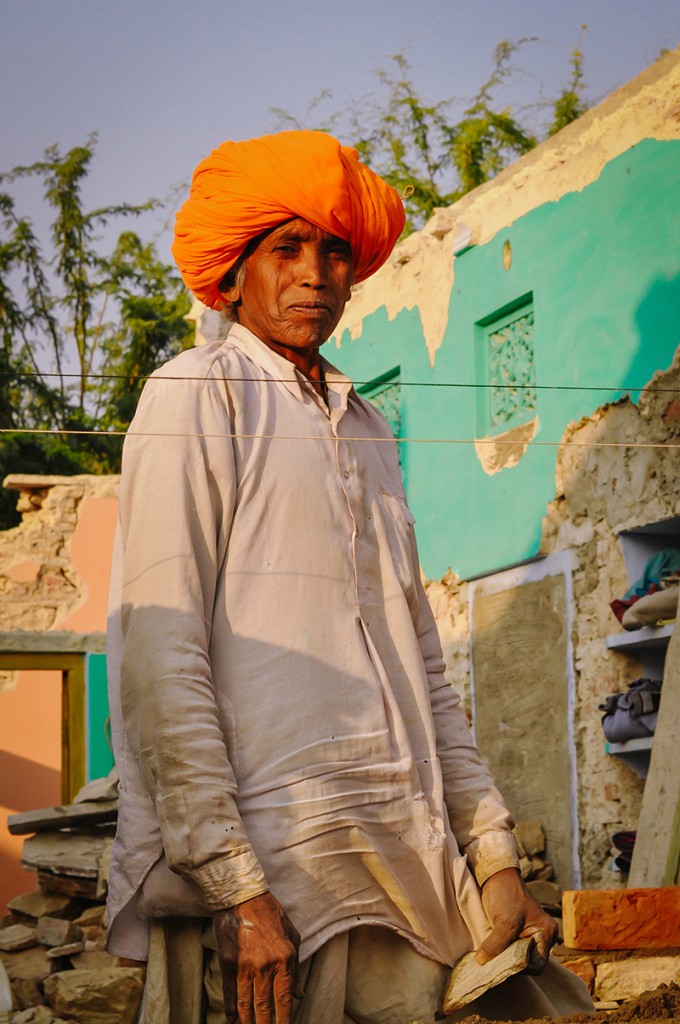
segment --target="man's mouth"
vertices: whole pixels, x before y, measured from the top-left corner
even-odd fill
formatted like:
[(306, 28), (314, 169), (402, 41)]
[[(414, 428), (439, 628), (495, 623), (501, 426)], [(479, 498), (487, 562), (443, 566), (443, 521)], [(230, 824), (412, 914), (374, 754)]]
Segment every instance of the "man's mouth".
[(331, 313), (331, 309), (327, 304), (320, 302), (301, 302), (292, 304), (289, 308), (293, 311), (301, 313), (310, 316), (322, 316)]

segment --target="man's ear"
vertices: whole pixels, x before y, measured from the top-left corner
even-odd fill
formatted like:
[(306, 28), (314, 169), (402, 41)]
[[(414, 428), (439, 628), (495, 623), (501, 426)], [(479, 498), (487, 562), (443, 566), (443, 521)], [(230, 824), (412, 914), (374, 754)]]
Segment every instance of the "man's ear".
[(220, 287), (220, 293), (226, 304), (235, 305), (240, 302), (241, 294), (240, 284), (235, 283), (227, 287)]

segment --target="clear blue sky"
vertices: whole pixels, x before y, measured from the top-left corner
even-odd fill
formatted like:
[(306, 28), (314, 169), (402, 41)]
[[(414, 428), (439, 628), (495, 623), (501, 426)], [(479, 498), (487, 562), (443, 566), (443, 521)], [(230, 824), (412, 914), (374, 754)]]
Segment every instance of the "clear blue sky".
[(568, 78), (568, 61), (583, 22), (588, 25), (584, 45), (588, 101), (592, 104), (651, 64), (663, 49), (680, 44), (680, 7), (677, 0), (357, 0), (184, 0), (0, 0), (1, 169), (35, 161), (48, 144), (58, 143), (65, 149), (83, 141), (92, 130), (99, 133), (98, 152), (86, 198), (93, 203), (139, 200), (168, 194), (173, 185), (189, 178), (195, 163), (224, 138), (247, 138), (276, 128), (272, 107), (279, 106), (303, 118), (308, 100), (325, 88), (333, 89), (338, 106), (375, 88), (375, 71), (402, 49), (412, 64), (415, 86), (428, 100), (471, 96), (490, 71), (492, 48), (501, 40), (538, 35), (539, 41), (522, 50), (519, 60), (526, 74), (508, 92), (508, 101), (555, 95)]

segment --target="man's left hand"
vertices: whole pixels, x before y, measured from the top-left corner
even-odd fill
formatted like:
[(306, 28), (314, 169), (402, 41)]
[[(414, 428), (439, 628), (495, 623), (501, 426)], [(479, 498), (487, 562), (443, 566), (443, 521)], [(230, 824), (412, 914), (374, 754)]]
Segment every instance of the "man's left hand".
[(557, 940), (558, 930), (556, 922), (545, 912), (527, 889), (518, 870), (514, 868), (506, 868), (490, 876), (482, 885), (482, 903), (487, 917), (493, 929), (477, 950), (476, 959), (479, 964), (485, 964), (500, 953), (518, 938), (533, 937), (536, 943), (536, 957), (527, 969), (527, 973), (540, 973), (547, 962), (550, 950)]

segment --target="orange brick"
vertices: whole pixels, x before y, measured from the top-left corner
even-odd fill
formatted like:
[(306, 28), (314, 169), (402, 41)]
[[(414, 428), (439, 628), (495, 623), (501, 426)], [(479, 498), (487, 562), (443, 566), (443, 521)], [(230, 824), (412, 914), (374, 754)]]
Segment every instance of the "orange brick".
[(636, 888), (631, 889), (564, 891), (562, 899), (564, 944), (572, 949), (593, 950), (606, 950), (680, 947), (680, 887)]
[(582, 979), (587, 986), (592, 995), (596, 973), (593, 961), (588, 956), (574, 959), (561, 961), (562, 965)]

